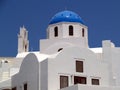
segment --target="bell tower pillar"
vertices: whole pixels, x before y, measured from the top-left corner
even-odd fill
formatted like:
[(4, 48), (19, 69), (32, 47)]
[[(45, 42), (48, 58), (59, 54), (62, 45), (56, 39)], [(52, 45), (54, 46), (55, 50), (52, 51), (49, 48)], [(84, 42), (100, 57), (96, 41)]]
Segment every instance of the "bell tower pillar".
[(29, 43), (28, 36), (28, 32), (24, 26), (22, 27), (20, 27), (20, 33), (18, 35), (18, 53), (24, 52), (28, 52), (29, 50)]

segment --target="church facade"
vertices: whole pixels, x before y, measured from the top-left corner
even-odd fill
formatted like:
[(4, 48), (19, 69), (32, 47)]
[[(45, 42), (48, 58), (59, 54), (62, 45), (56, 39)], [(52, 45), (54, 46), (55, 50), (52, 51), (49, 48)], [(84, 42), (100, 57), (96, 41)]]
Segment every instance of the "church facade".
[[(88, 42), (88, 28), (84, 23), (84, 22), (79, 15), (71, 11), (65, 10), (54, 15), (49, 23), (47, 30), (47, 38), (42, 40), (40, 40), (40, 51), (34, 52), (29, 52), (29, 46), (28, 33), (26, 29), (24, 27), (20, 28), (20, 33), (18, 36), (18, 53), (16, 57), (11, 59), (11, 63), (12, 62), (10, 67), (8, 67), (9, 71), (4, 70), (0, 72), (1, 73), (0, 75), (3, 75), (3, 72), (7, 72), (11, 75), (5, 79), (1, 79), (0, 86), (1, 90), (5, 90), (9, 89), (16, 90), (66, 90), (119, 90), (120, 88), (120, 74), (119, 70), (120, 66), (120, 48), (115, 46), (110, 40), (103, 40), (102, 43), (102, 47), (92, 48), (89, 47)], [(3, 68), (2, 66), (0, 69), (2, 70)]]

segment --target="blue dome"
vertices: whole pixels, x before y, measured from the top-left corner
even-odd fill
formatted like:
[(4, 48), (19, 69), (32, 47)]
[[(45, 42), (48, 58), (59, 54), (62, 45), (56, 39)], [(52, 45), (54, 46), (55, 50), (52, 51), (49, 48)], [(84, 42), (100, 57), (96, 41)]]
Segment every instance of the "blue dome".
[(60, 22), (75, 22), (79, 23), (84, 24), (83, 20), (81, 18), (78, 14), (74, 13), (75, 12), (65, 10), (65, 11), (60, 12), (58, 13), (54, 16), (52, 18), (49, 24), (54, 24)]

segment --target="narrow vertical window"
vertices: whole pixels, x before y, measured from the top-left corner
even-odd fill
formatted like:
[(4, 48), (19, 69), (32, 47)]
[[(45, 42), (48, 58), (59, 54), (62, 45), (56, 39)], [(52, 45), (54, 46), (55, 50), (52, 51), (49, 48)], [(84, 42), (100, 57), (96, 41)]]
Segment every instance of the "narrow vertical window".
[(25, 52), (27, 52), (27, 43), (25, 46)]
[(57, 37), (58, 35), (58, 27), (55, 27), (54, 30), (54, 36)]
[(83, 61), (76, 61), (76, 72), (83, 72)]
[(68, 76), (60, 76), (60, 89), (63, 88), (68, 87)]
[(73, 26), (71, 24), (69, 27), (69, 36), (73, 36)]
[(82, 29), (82, 37), (84, 37), (85, 33), (85, 31), (83, 27)]
[(92, 79), (92, 85), (99, 85), (99, 79)]
[(27, 83), (25, 83), (24, 86), (24, 90), (27, 90)]

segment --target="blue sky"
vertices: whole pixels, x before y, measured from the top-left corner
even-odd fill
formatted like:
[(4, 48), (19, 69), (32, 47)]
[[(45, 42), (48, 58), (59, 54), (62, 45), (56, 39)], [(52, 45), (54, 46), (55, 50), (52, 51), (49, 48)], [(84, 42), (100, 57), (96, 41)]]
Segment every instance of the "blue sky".
[(39, 40), (42, 39), (46, 38), (46, 29), (48, 25), (49, 22), (54, 15), (59, 12), (65, 10), (65, 9), (70, 10), (80, 15), (88, 27), (89, 35), (89, 46), (92, 47), (97, 47), (101, 46), (102, 42), (102, 40), (110, 40), (115, 43), (116, 47), (120, 46), (120, 0), (0, 0), (0, 56), (16, 56), (17, 52), (17, 35), (19, 32), (19, 28), (23, 26), (24, 25), (27, 29), (29, 32), (30, 50), (31, 48), (35, 51), (39, 50)]

